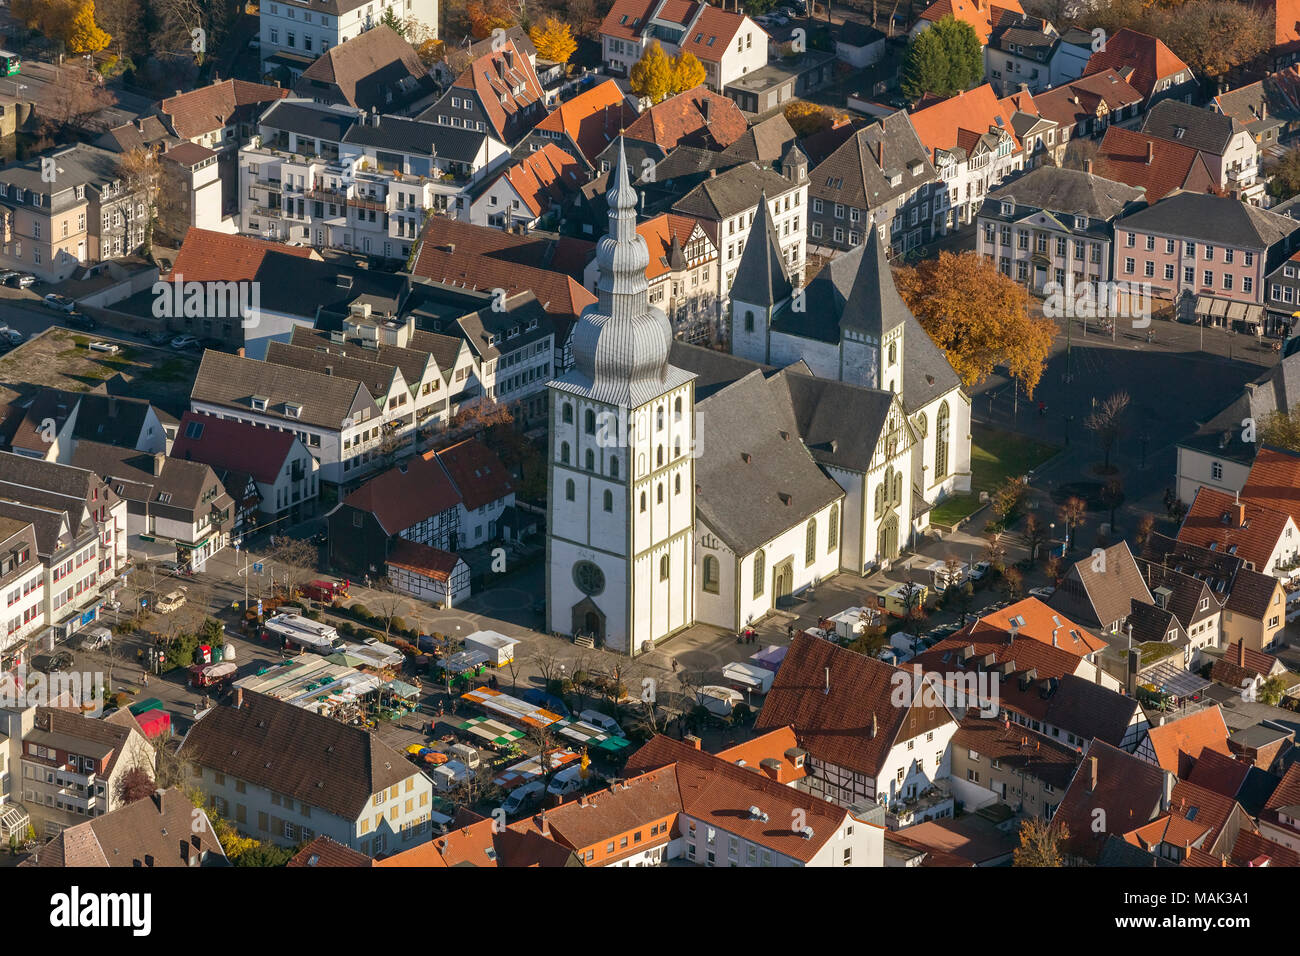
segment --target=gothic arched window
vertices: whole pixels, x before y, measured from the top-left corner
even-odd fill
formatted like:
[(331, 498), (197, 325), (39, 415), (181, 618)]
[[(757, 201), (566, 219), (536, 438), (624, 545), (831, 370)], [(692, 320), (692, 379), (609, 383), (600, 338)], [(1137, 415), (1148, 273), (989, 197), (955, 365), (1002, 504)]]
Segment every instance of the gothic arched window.
[(646, 512), (647, 502), (646, 494), (644, 491), (640, 494), (639, 511), (642, 513)]
[(570, 450), (568, 442), (563, 442), (561, 446), (561, 463), (568, 464), (570, 460)]
[(593, 450), (588, 449), (585, 454), (585, 461), (586, 469), (590, 471), (594, 470), (595, 467), (594, 454)]
[(753, 587), (753, 596), (758, 599), (763, 593), (764, 589), (765, 567), (765, 551), (761, 549), (755, 553), (754, 564)]
[(573, 408), (572, 403), (567, 402), (562, 405), (562, 421), (566, 424), (571, 424), (573, 421)]
[(661, 467), (664, 463), (664, 450), (662, 445), (657, 447), (656, 454), (656, 467)]
[(566, 480), (565, 493), (566, 500), (571, 501), (575, 501), (575, 482), (571, 479)]
[(657, 484), (657, 490), (656, 499), (657, 503), (662, 504), (664, 500), (664, 486), (662, 482)]
[(808, 522), (806, 530), (805, 557), (805, 566), (810, 566), (815, 562), (816, 556), (816, 522), (814, 518)]
[(662, 555), (660, 561), (660, 580), (664, 581), (668, 580), (669, 576), (670, 561), (668, 555)]
[(674, 477), (674, 494), (681, 494), (681, 478), (680, 474)]
[(948, 403), (944, 401), (940, 405), (937, 415), (936, 424), (935, 480), (946, 478), (948, 474), (949, 452), (948, 448), (950, 425), (950, 415)]
[(747, 332), (753, 332), (755, 327), (753, 311), (747, 310), (745, 314), (744, 323), (744, 330)]
[(588, 409), (585, 413), (584, 419), (585, 425), (585, 432), (588, 434), (595, 434), (596, 428), (596, 416), (594, 410)]
[(656, 411), (656, 415), (657, 431), (662, 431), (665, 426), (665, 413), (664, 408), (661, 404)]
[(613, 508), (613, 493), (609, 490), (605, 490), (603, 497), (603, 507), (605, 512), (612, 512)]
[(708, 593), (718, 594), (720, 589), (720, 565), (717, 558), (712, 556), (706, 556), (703, 561), (703, 590)]
[(619, 478), (619, 461), (617, 457), (611, 457), (609, 463), (610, 475), (614, 478)]
[(838, 503), (832, 505), (829, 516), (828, 537), (828, 553), (833, 552), (838, 545), (840, 516)]
[(675, 400), (674, 405), (674, 420), (679, 423), (682, 419), (682, 399), (679, 395)]

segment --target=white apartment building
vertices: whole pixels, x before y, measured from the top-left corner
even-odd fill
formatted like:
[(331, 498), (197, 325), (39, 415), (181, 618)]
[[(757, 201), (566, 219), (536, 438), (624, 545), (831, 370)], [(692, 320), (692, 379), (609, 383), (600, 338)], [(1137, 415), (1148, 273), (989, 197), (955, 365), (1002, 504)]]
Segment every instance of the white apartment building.
[(603, 22), (601, 28), (602, 54), (607, 68), (612, 73), (626, 75), (656, 41), (669, 57), (682, 52), (692, 52), (705, 68), (707, 86), (717, 92), (746, 73), (765, 67), (768, 61), (768, 34), (746, 15), (701, 2), (684, 3), (673, 0), (654, 0), (647, 13), (645, 0), (617, 0)]
[(259, 10), (259, 40), (264, 72), (276, 65), (266, 61), (276, 54), (287, 54), (286, 62), (302, 61), (299, 70), (304, 69), (322, 53), (378, 25), (390, 9), (400, 22), (413, 17), (431, 30), (436, 38), (439, 25), (437, 0), (276, 0), (276, 2), (262, 3)]
[(389, 258), (407, 258), (428, 213), (456, 208), (470, 186), (509, 160), (509, 148), (489, 134), (400, 117), (365, 114), (346, 106), (319, 104), (304, 100), (287, 100), (274, 104), (262, 117), (258, 132), (240, 152), (241, 233), (323, 247), (337, 247)]

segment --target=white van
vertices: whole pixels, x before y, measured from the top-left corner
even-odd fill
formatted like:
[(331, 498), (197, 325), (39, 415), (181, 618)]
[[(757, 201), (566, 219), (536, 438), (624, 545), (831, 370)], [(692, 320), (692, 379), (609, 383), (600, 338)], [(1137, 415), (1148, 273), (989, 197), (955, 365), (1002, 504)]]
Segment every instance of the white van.
[(546, 790), (545, 781), (538, 779), (529, 782), (511, 791), (502, 804), (501, 808), (507, 816), (513, 816), (536, 805), (541, 799)]
[[(568, 796), (579, 792), (583, 787), (586, 781), (582, 778), (580, 765), (572, 765), (555, 774), (546, 789), (547, 793), (556, 796)], [(589, 768), (589, 777), (593, 776)]]
[(743, 703), (744, 699), (742, 695), (734, 689), (715, 685), (710, 685), (699, 688), (697, 698), (700, 704), (711, 713), (720, 717), (730, 717), (736, 705)]
[(473, 772), (460, 761), (450, 760), (447, 762), (434, 768), (429, 775), (436, 789), (443, 792), (452, 790), (471, 779)]
[(107, 646), (111, 640), (112, 634), (109, 628), (101, 625), (95, 625), (84, 628), (81, 632), (80, 646), (81, 650), (98, 650)]
[(606, 733), (620, 736), (624, 735), (621, 726), (610, 716), (595, 710), (584, 710), (578, 716), (579, 720), (597, 727)]

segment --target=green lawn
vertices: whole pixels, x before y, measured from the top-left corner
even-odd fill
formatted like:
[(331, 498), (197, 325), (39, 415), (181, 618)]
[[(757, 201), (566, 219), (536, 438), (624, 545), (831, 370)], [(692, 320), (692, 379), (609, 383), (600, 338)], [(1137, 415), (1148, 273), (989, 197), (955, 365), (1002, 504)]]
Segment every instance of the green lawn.
[(972, 422), (972, 493), (949, 496), (935, 507), (929, 516), (932, 524), (950, 527), (980, 508), (979, 491), (991, 492), (1008, 477), (1025, 475), (1057, 452), (1058, 446), (1032, 440), (1020, 434), (1001, 430)]

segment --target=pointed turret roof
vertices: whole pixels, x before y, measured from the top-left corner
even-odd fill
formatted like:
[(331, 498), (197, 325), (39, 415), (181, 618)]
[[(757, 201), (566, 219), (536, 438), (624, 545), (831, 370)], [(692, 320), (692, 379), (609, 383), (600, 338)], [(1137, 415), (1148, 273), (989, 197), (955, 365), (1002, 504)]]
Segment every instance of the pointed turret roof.
[(765, 191), (761, 195), (754, 221), (733, 280), (733, 297), (742, 302), (771, 307), (790, 298), (793, 289), (785, 270), (784, 258), (770, 213)]
[(597, 263), (599, 268), (598, 301), (584, 310), (572, 333), (573, 368), (553, 386), (603, 402), (628, 407), (637, 407), (690, 379), (690, 375), (668, 364), (668, 354), (672, 339), (671, 325), (663, 311), (648, 304), (646, 269), (650, 259), (646, 242), (636, 229), (637, 194), (630, 182), (624, 145), (621, 137), (615, 167), (610, 173), (607, 196), (609, 231), (597, 244)]

